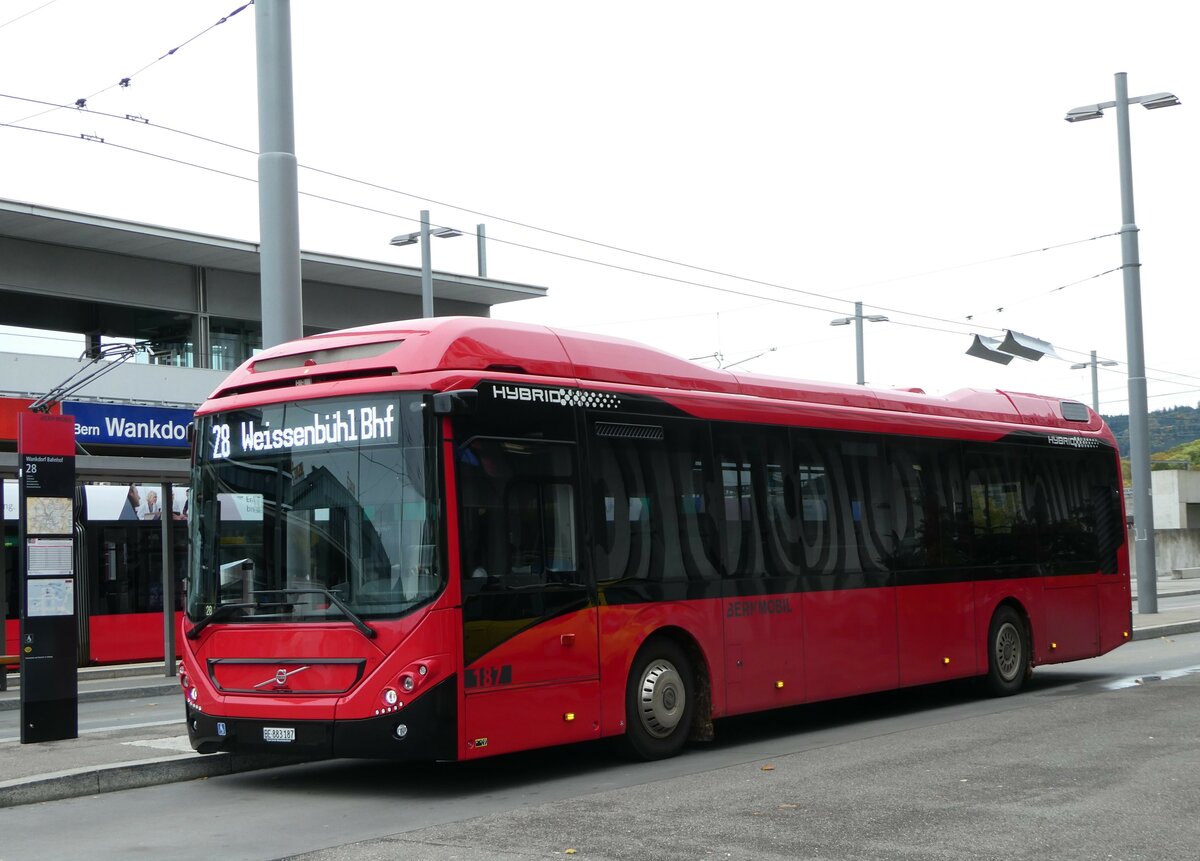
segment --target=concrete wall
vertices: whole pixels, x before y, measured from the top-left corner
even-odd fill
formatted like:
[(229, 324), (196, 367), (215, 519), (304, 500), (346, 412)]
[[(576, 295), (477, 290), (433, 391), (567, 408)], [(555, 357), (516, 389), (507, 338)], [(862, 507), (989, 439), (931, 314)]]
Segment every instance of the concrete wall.
[(1186, 470), (1157, 470), (1151, 473), (1152, 480), (1153, 510), (1156, 529), (1200, 529), (1200, 471)]
[[(113, 369), (100, 378), (71, 395), (71, 399), (98, 399), (128, 403), (140, 403), (195, 407), (207, 398), (229, 373), (225, 371), (142, 364), (128, 362)], [(84, 367), (83, 362), (68, 358), (0, 352), (0, 394), (17, 397), (38, 398)]]
[[(49, 245), (0, 236), (0, 257), (3, 261), (4, 286), (6, 290), (35, 294), (42, 301), (54, 297), (96, 301), (112, 304), (185, 312), (194, 311), (196, 303), (195, 268), (184, 264), (138, 258), (58, 245)], [(52, 302), (46, 302), (42, 328), (54, 328), (54, 308)], [(257, 302), (257, 280), (254, 296)]]
[[(1173, 569), (1200, 567), (1200, 529), (1155, 529), (1155, 559), (1156, 575), (1160, 577), (1168, 577)], [(1133, 544), (1134, 536), (1132, 528), (1128, 535), (1131, 564), (1131, 568), (1136, 575), (1136, 555)]]

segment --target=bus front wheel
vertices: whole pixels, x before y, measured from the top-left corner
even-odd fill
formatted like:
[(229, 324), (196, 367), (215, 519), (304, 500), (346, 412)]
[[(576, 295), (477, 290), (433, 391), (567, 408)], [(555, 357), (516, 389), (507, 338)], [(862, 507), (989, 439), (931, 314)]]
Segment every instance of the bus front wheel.
[(1029, 637), (1024, 621), (1012, 606), (1001, 606), (994, 615), (989, 628), (988, 645), (988, 666), (987, 685), (992, 695), (1005, 696), (1017, 693), (1023, 685), (1031, 669), (1030, 658)]
[(684, 650), (674, 641), (656, 636), (645, 643), (635, 657), (627, 684), (625, 745), (632, 755), (643, 760), (660, 759), (676, 755), (686, 742), (694, 706), (694, 679), (690, 662)]

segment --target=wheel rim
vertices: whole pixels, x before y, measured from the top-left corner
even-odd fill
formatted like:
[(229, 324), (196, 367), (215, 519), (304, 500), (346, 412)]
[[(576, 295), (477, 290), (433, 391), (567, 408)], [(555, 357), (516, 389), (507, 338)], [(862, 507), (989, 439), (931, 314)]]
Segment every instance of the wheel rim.
[(680, 673), (670, 661), (659, 659), (650, 663), (645, 670), (639, 687), (638, 702), (638, 713), (642, 727), (651, 735), (657, 738), (665, 738), (673, 732), (682, 718), (686, 704), (686, 690)]
[(1005, 681), (1011, 681), (1016, 678), (1021, 669), (1022, 649), (1021, 634), (1013, 623), (1006, 621), (999, 628), (996, 635), (994, 651), (996, 669), (1001, 678)]

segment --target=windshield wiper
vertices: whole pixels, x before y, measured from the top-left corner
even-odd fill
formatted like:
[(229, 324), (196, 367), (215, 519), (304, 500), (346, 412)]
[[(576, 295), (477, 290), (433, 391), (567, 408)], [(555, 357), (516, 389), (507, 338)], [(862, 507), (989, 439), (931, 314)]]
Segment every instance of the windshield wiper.
[(332, 591), (318, 587), (309, 587), (305, 588), (291, 588), (264, 590), (251, 592), (252, 595), (267, 594), (281, 594), (287, 596), (295, 595), (314, 594), (324, 596), (345, 615), (348, 620), (365, 636), (370, 639), (374, 639), (377, 635), (377, 631), (369, 626), (358, 616)]
[(239, 603), (220, 604), (208, 615), (201, 619), (193, 628), (186, 632), (186, 637), (190, 639), (196, 639), (207, 626), (227, 616), (232, 615), (232, 611), (239, 610), (256, 609), (260, 606), (258, 602), (241, 602)]
[[(187, 639), (196, 639), (205, 628), (211, 624), (231, 615), (237, 610), (255, 610), (285, 608), (290, 611), (295, 605), (288, 602), (265, 602), (257, 601), (220, 604), (210, 614), (199, 621), (193, 628), (186, 632)], [(372, 640), (377, 636), (377, 631), (369, 626), (360, 618), (331, 591), (321, 588), (255, 590), (250, 595), (274, 594), (287, 596), (292, 595), (315, 594), (324, 596), (346, 616), (363, 635)]]
[(190, 639), (196, 639), (205, 627), (227, 616), (232, 615), (232, 611), (241, 610), (284, 609), (288, 611), (292, 610), (295, 605), (284, 602), (265, 602), (255, 601), (224, 604), (218, 605), (212, 613), (202, 619), (190, 630), (185, 635)]

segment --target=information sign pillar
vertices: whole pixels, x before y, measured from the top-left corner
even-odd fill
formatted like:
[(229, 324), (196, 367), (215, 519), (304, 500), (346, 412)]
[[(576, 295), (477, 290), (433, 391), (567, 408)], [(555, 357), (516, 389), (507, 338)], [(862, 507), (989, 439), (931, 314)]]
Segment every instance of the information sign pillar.
[(18, 437), (20, 473), (19, 546), (21, 562), (19, 574), (21, 687), (21, 717), (20, 738), (21, 744), (76, 738), (78, 734), (76, 587), (74, 560), (75, 437), (73, 416), (28, 412), (20, 414)]

